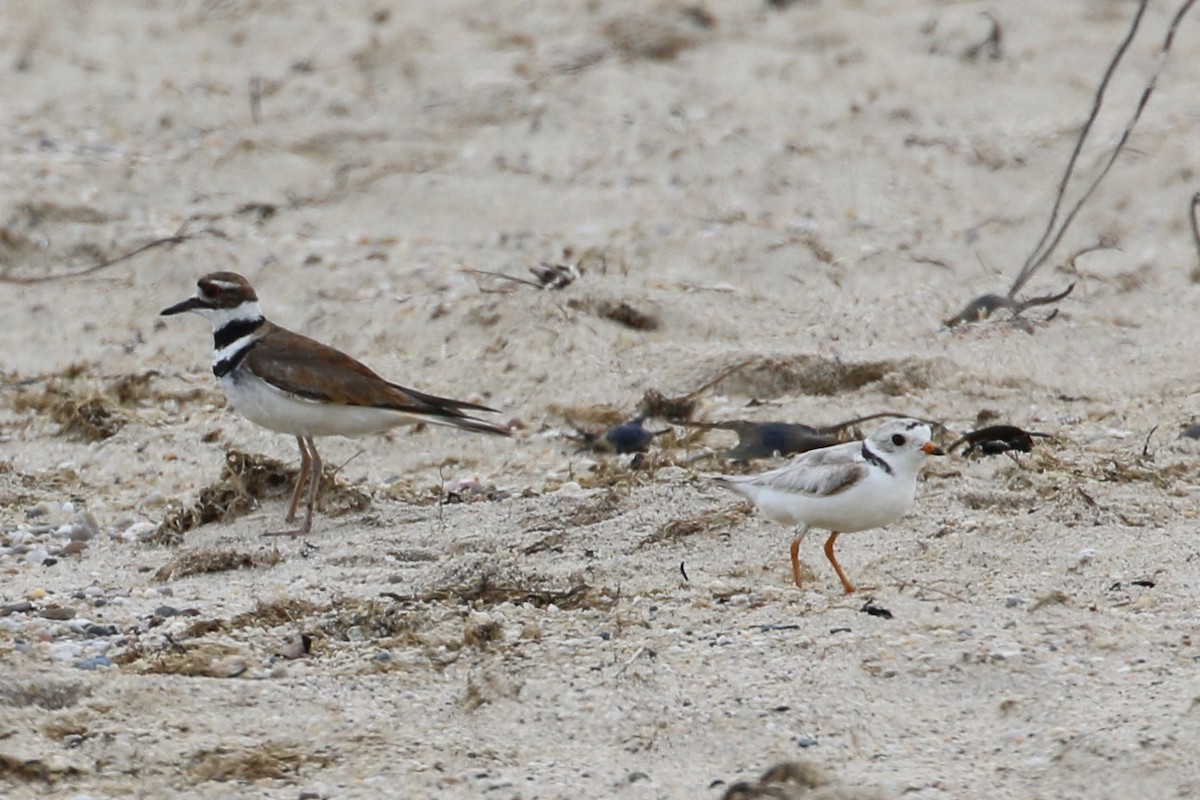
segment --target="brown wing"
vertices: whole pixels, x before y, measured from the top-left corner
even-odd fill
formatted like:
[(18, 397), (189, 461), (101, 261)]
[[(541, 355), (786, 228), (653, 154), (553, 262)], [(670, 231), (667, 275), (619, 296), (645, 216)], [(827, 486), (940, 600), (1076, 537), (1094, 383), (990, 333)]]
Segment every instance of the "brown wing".
[(365, 365), (336, 349), (305, 336), (273, 325), (268, 334), (256, 342), (246, 356), (245, 364), (265, 381), (287, 392), (310, 399), (345, 405), (379, 407), (427, 417), (434, 421), (483, 432), (507, 435), (505, 430), (466, 415), (462, 410), (495, 411), (485, 406), (422, 393), (388, 382)]

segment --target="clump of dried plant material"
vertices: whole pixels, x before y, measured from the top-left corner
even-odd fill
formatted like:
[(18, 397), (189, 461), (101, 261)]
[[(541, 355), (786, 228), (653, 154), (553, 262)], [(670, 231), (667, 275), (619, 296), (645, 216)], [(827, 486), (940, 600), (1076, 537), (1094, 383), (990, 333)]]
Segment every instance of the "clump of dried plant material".
[(145, 674), (161, 674), (191, 677), (230, 678), (243, 674), (247, 668), (247, 662), (242, 649), (232, 645), (215, 642), (194, 642), (183, 645), (171, 639), (167, 645), (151, 654), (139, 648), (130, 650), (121, 659), (113, 658), (119, 663), (133, 665), (137, 670), (137, 661), (145, 661), (137, 671)]
[(324, 768), (336, 762), (330, 753), (309, 748), (295, 743), (276, 741), (267, 741), (247, 747), (232, 745), (223, 745), (211, 750), (203, 750), (191, 756), (191, 777), (198, 782), (217, 781), (251, 781), (270, 779), (294, 782), (299, 776), (302, 768)]
[(664, 543), (674, 542), (692, 536), (727, 531), (749, 515), (751, 508), (747, 503), (741, 503), (732, 506), (728, 506), (708, 511), (689, 517), (669, 521), (659, 526), (656, 531), (638, 543), (638, 549)]
[(56, 780), (73, 777), (82, 773), (79, 768), (69, 764), (41, 758), (25, 758), (5, 753), (0, 753), (0, 777), (28, 782), (37, 782), (53, 785)]
[(646, 416), (675, 421), (689, 419), (695, 410), (697, 400), (694, 393), (678, 397), (668, 397), (656, 389), (647, 389), (638, 405), (638, 412)]
[(528, 604), (541, 608), (552, 605), (564, 610), (595, 609), (609, 609), (615, 605), (620, 595), (615, 590), (593, 586), (580, 577), (575, 577), (567, 587), (549, 585), (549, 581), (543, 577), (527, 576), (521, 579), (502, 578), (490, 570), (468, 577), (463, 583), (448, 583), (410, 598), (396, 598), (424, 602), (456, 602), (479, 608), (503, 604), (523, 605)]
[(230, 627), (234, 629), (253, 627), (268, 629), (287, 624), (296, 624), (326, 610), (306, 599), (291, 597), (286, 597), (268, 601), (258, 601), (254, 609), (235, 616), (230, 622)]
[(806, 797), (812, 800), (882, 800), (886, 795), (874, 787), (854, 785), (840, 781), (830, 772), (814, 763), (805, 761), (784, 761), (766, 770), (756, 781), (740, 781), (729, 785), (721, 800), (801, 800)]
[(9, 405), (17, 413), (32, 411), (49, 416), (53, 421), (60, 425), (59, 435), (82, 441), (99, 441), (113, 437), (127, 421), (103, 395), (78, 386), (70, 379), (62, 380), (56, 378), (48, 381), (40, 391), (17, 391), (10, 396)]
[(615, 302), (603, 301), (596, 305), (595, 310), (600, 317), (611, 320), (631, 329), (641, 331), (654, 331), (660, 327), (660, 321), (657, 316), (640, 310), (626, 301)]
[(620, 493), (611, 487), (603, 496), (585, 498), (580, 501), (572, 508), (563, 512), (556, 513), (555, 518), (560, 525), (569, 529), (579, 528), (592, 525), (608, 520), (617, 514), (622, 504)]
[(80, 683), (46, 678), (38, 678), (24, 681), (11, 678), (0, 683), (0, 705), (19, 708), (33, 706), (46, 710), (58, 710), (73, 707), (84, 697), (88, 696), (91, 690)]
[(673, 59), (681, 52), (699, 44), (702, 32), (713, 27), (716, 22), (709, 13), (698, 7), (686, 7), (665, 4), (611, 19), (603, 25), (603, 33), (614, 50), (625, 59), (634, 60), (644, 59), (664, 61)]
[[(267, 497), (281, 496), (290, 491), (298, 476), (299, 471), (275, 459), (231, 449), (227, 451), (225, 463), (218, 481), (202, 489), (195, 505), (175, 510), (160, 525), (153, 538), (161, 543), (175, 543), (181, 534), (197, 526), (212, 522), (225, 522), (244, 515), (256, 507), (259, 501)], [(333, 470), (322, 472), (317, 504), (323, 512), (333, 515), (363, 510), (370, 505), (370, 497), (366, 493), (337, 481)]]
[(253, 553), (230, 548), (214, 548), (187, 552), (179, 555), (158, 570), (153, 577), (154, 582), (162, 582), (182, 578), (190, 575), (273, 566), (281, 561), (282, 557), (278, 549)]
[(210, 396), (212, 391), (201, 389), (190, 389), (183, 392), (159, 392), (151, 384), (158, 375), (156, 371), (128, 374), (108, 379), (101, 385), (91, 378), (91, 371), (86, 364), (74, 364), (54, 374), (26, 379), (12, 379), (7, 385), (15, 390), (4, 394), (9, 405), (16, 413), (33, 412), (47, 416), (60, 425), (59, 435), (82, 441), (100, 441), (115, 435), (129, 420), (118, 408), (131, 408), (148, 401), (176, 400), (185, 401)]
[(844, 362), (839, 359), (807, 354), (798, 356), (778, 357), (758, 356), (743, 360), (719, 372), (715, 384), (721, 384), (727, 393), (741, 393), (760, 399), (768, 399), (791, 394), (831, 396), (854, 391), (870, 386), (888, 394), (910, 396), (914, 390), (926, 388), (934, 382), (933, 364), (917, 358), (855, 362)]

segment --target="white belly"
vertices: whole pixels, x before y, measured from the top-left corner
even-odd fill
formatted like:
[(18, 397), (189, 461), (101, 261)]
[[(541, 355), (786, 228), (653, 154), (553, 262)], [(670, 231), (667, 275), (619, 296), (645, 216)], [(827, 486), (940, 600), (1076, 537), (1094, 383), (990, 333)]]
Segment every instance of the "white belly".
[(844, 533), (856, 532), (884, 526), (899, 520), (912, 506), (915, 493), (915, 481), (898, 480), (890, 476), (875, 475), (865, 482), (844, 492), (822, 497), (780, 491), (765, 487), (754, 487), (750, 495), (757, 508), (764, 517), (783, 524), (798, 525)]
[(418, 423), (421, 419), (397, 411), (371, 407), (330, 404), (303, 398), (285, 392), (261, 380), (245, 369), (239, 369), (219, 379), (219, 385), (234, 409), (251, 421), (267, 429), (297, 436), (326, 436), (337, 435), (351, 437), (381, 432), (401, 425)]

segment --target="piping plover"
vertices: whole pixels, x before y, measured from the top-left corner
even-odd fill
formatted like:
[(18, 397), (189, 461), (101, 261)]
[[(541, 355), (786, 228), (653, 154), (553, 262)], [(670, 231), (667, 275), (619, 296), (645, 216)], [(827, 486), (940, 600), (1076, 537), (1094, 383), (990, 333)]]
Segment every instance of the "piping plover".
[(429, 422), (490, 434), (509, 435), (507, 430), (467, 415), (465, 411), (494, 411), (482, 405), (425, 394), (387, 381), (358, 361), (329, 346), (271, 323), (263, 317), (254, 289), (244, 277), (230, 272), (214, 272), (199, 279), (195, 295), (160, 312), (162, 316), (194, 311), (212, 321), (214, 339), (213, 372), (232, 407), (259, 426), (297, 437), (301, 458), (300, 472), (285, 521), (294, 523), (304, 485), (308, 483), (305, 521), (297, 528), (270, 535), (303, 535), (309, 533), (323, 465), (314, 444), (314, 436), (375, 434), (401, 425)]
[(831, 531), (823, 549), (838, 575), (847, 594), (856, 591), (836, 560), (833, 546), (840, 534), (882, 527), (900, 519), (913, 505), (917, 476), (927, 456), (944, 454), (931, 440), (932, 430), (927, 423), (913, 419), (898, 419), (881, 424), (867, 439), (808, 451), (780, 468), (756, 475), (717, 477), (715, 481), (749, 498), (764, 516), (776, 522), (800, 526), (790, 548), (794, 583), (800, 587), (799, 546), (810, 527)]

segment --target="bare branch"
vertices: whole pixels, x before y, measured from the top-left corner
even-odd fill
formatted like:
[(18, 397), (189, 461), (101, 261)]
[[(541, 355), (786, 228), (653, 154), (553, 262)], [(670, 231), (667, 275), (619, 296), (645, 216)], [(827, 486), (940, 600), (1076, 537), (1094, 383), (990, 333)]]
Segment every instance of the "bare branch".
[[(1070, 218), (1066, 221), (1056, 237), (1054, 231), (1065, 195), (1083, 146), (1100, 111), (1108, 85), (1117, 68), (1135, 37), (1148, 4), (1148, 0), (1141, 0), (1126, 35), (1118, 47), (1103, 76), (1094, 97), (1092, 109), (1082, 128), (1059, 184), (1054, 204), (1045, 230), (1024, 264), (1008, 293), (1010, 299), (1016, 295), (1034, 273), (1047, 259), (1070, 223)], [(1046, 246), (1053, 236), (1053, 242)], [(1187, 0), (1189, 5), (1194, 0)]]
[(185, 222), (174, 235), (153, 240), (133, 250), (116, 257), (104, 260), (78, 271), (31, 277), (11, 276), (0, 276), (0, 282), (19, 285), (30, 285), (86, 276), (123, 262), (150, 250), (160, 247), (172, 247), (203, 234), (223, 235), (217, 230), (208, 228), (192, 233), (186, 233), (187, 223)]

